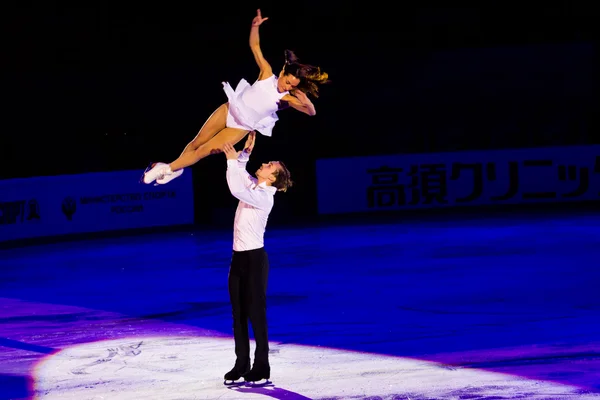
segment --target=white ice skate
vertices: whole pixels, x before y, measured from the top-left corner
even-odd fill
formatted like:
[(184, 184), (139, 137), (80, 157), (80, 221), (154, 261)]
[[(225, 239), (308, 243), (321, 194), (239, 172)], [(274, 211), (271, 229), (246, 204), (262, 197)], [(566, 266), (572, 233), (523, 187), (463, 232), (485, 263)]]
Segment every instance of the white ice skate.
[(172, 172), (168, 164), (162, 163), (156, 163), (153, 165), (151, 164), (144, 172), (142, 179), (142, 183), (149, 184), (160, 178), (164, 177), (167, 174), (172, 173)]
[(174, 172), (165, 174), (165, 175), (156, 179), (156, 184), (165, 184), (182, 175), (184, 171), (184, 169), (183, 168)]

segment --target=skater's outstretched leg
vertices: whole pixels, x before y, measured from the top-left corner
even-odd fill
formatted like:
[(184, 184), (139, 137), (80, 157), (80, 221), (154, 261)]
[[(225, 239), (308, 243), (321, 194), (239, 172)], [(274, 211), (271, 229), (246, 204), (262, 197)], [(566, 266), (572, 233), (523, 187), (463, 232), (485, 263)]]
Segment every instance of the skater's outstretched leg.
[[(219, 107), (211, 114), (192, 141), (186, 146), (180, 156), (180, 158), (188, 153), (192, 153), (215, 136), (217, 134), (226, 127), (226, 123), (228, 110), (228, 102)], [(182, 174), (184, 170), (176, 171), (169, 171), (168, 165), (164, 163), (154, 163), (145, 171), (141, 181), (147, 184), (151, 183), (155, 180), (163, 180), (158, 183), (166, 183)]]
[(168, 165), (164, 164), (158, 163), (151, 169), (144, 174), (143, 182), (147, 184), (151, 183), (155, 180), (160, 184), (166, 183), (178, 176), (181, 175), (183, 168), (193, 165), (202, 159), (212, 154), (217, 154), (223, 152), (223, 145), (226, 143), (236, 144), (247, 135), (250, 131), (234, 128), (224, 128), (205, 143), (194, 150), (184, 151), (177, 160)]
[(228, 103), (225, 103), (215, 110), (206, 121), (192, 141), (184, 148), (182, 154), (194, 151), (213, 137), (219, 132), (226, 127), (226, 122), (228, 110)]
[(236, 128), (224, 128), (213, 137), (205, 143), (201, 145), (193, 151), (185, 152), (176, 160), (169, 164), (170, 168), (173, 172), (192, 165), (211, 154), (223, 153), (223, 146), (225, 143), (236, 144), (244, 138), (250, 131)]

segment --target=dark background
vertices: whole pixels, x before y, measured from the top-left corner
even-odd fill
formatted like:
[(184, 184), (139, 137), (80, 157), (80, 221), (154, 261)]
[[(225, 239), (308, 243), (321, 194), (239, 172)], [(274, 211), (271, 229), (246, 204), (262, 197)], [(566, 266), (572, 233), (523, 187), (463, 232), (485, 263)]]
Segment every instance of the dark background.
[[(330, 74), (332, 84), (321, 89), (321, 98), (314, 100), (318, 114), (312, 118), (292, 110), (282, 111), (271, 138), (259, 136), (250, 169), (258, 166), (259, 161), (284, 160), (297, 184), (289, 193), (279, 194), (272, 221), (301, 221), (316, 214), (315, 160), (319, 158), (398, 153), (411, 153), (600, 143), (594, 117), (597, 106), (594, 65), (595, 43), (592, 27), (597, 19), (593, 2), (520, 3), (487, 3), (483, 6), (419, 6), (401, 3), (297, 2), (263, 3), (104, 2), (106, 1), (31, 3), (5, 8), (3, 17), (5, 29), (4, 124), (0, 149), (0, 178), (22, 177), (131, 169), (143, 170), (150, 161), (171, 162), (194, 136), (215, 108), (226, 101), (221, 82), (228, 81), (234, 86), (242, 77), (252, 82), (259, 74), (248, 45), (249, 26), (258, 6), (267, 20), (261, 28), (261, 47), (276, 72), (282, 67), (284, 48), (293, 49), (304, 62), (318, 65)], [(198, 223), (230, 222), (233, 200), (226, 189), (224, 155), (210, 156), (193, 166)]]

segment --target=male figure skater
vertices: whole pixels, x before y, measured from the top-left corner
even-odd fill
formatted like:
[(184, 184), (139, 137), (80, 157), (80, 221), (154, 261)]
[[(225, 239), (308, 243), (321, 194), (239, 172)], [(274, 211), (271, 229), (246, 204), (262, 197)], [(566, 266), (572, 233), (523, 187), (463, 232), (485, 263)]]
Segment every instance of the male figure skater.
[[(277, 191), (286, 191), (292, 184), (290, 173), (281, 161), (272, 161), (261, 165), (253, 178), (245, 169), (255, 142), (256, 132), (250, 132), (243, 150), (238, 152), (229, 142), (223, 148), (227, 161), (227, 181), (231, 194), (239, 200), (234, 220), (233, 251), (228, 280), (229, 292), (232, 309), (236, 360), (234, 368), (225, 375), (225, 384), (230, 385), (242, 377), (248, 382), (256, 382), (270, 378), (270, 366), (268, 356), (269, 351), (266, 312), (266, 295), (269, 267), (268, 257), (264, 247), (264, 234), (269, 214), (274, 204), (274, 196)], [(248, 319), (252, 325), (256, 346), (254, 364), (250, 370), (250, 351), (248, 325)]]

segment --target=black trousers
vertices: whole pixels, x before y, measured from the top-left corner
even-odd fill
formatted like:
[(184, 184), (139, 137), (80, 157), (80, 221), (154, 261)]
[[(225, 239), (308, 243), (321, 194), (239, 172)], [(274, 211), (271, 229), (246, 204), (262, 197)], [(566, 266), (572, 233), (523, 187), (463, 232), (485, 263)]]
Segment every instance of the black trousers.
[(269, 267), (268, 257), (264, 248), (245, 251), (233, 251), (228, 280), (228, 284), (233, 318), (233, 329), (235, 344), (236, 364), (249, 360), (250, 352), (248, 319), (252, 325), (256, 344), (255, 355), (255, 363), (268, 364), (268, 354), (269, 350), (266, 311), (266, 295)]

